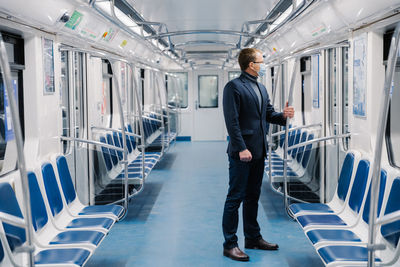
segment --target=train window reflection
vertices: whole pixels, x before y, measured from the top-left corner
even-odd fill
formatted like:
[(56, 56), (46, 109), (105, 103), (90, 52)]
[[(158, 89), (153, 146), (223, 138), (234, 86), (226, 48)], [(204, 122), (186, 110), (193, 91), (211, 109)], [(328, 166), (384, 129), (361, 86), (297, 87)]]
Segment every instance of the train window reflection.
[[(70, 138), (70, 126), (71, 122), (70, 115), (70, 101), (69, 78), (69, 51), (61, 51), (61, 88), (62, 94), (61, 92), (61, 96), (62, 107), (61, 105), (62, 113), (62, 135)], [(70, 143), (72, 142), (67, 141), (63, 141), (63, 153), (68, 154), (70, 150)]]
[[(343, 75), (341, 76), (343, 77), (342, 84), (342, 133), (345, 134), (349, 132), (348, 121), (348, 107), (349, 105), (348, 98), (348, 49), (349, 48), (346, 47), (342, 48), (342, 71)], [(345, 138), (344, 140), (343, 138), (343, 147), (345, 151), (348, 150), (349, 142), (349, 138)]]
[(188, 73), (186, 72), (173, 72), (168, 78), (168, 103), (171, 105), (175, 106), (179, 106), (182, 108), (187, 108), (188, 106)]
[(398, 122), (398, 114), (400, 114), (400, 71), (399, 60), (395, 70), (394, 79), (392, 85), (392, 95), (388, 117), (389, 115), (386, 133), (386, 138), (390, 164), (400, 168), (400, 125)]
[[(80, 52), (75, 52), (74, 55), (74, 105), (73, 103), (74, 111), (74, 127), (75, 131), (74, 138), (83, 138), (84, 134), (84, 103), (85, 73), (86, 68), (85, 67), (85, 62), (84, 53)], [(84, 144), (79, 144), (82, 145)]]
[(216, 75), (199, 75), (198, 78), (199, 85), (198, 85), (199, 107), (202, 108), (217, 108), (218, 106), (218, 76)]
[(102, 63), (102, 95), (101, 114), (103, 125), (106, 127), (111, 127), (112, 123), (112, 70), (110, 62), (107, 60), (103, 60)]
[(228, 74), (228, 80), (230, 81), (234, 79), (239, 77), (241, 74), (241, 72), (239, 71), (229, 71)]
[[(10, 65), (11, 71), (11, 83), (13, 88), (14, 96), (18, 106), (22, 133), (23, 140), (25, 136), (24, 129), (24, 117), (23, 94), (23, 86), (22, 88), (23, 80), (24, 60), (24, 40), (19, 36), (4, 32), (2, 32), (2, 35)], [(6, 153), (7, 143), (15, 138), (14, 131), (10, 107), (4, 82), (2, 73), (0, 68), (0, 169), (3, 172), (7, 172), (12, 170), (3, 170), (3, 162), (9, 157), (16, 157), (16, 153)]]
[(329, 127), (332, 133), (332, 134), (336, 135), (337, 133), (337, 127), (338, 123), (337, 118), (337, 100), (336, 96), (337, 90), (337, 85), (336, 81), (337, 77), (337, 72), (336, 67), (337, 69), (336, 58), (336, 48), (331, 48), (333, 49), (329, 49), (327, 54), (328, 56), (328, 94), (329, 100), (328, 104), (329, 116), (328, 114), (329, 122)]

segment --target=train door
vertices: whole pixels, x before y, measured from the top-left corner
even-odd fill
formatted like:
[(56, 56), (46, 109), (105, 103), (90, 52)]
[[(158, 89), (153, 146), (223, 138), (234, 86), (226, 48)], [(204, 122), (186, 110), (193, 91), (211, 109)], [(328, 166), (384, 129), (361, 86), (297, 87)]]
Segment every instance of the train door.
[(225, 140), (224, 131), (225, 127), (223, 115), (222, 103), (223, 83), (222, 85), (223, 78), (222, 71), (196, 71), (194, 74), (194, 92), (195, 105), (193, 125), (194, 132), (193, 137), (194, 141), (211, 140)]
[[(2, 73), (0, 73), (0, 176), (1, 176), (15, 169), (17, 160), (17, 156), (13, 124), (11, 116), (11, 112)], [(9, 33), (2, 32), (2, 36), (10, 64), (12, 85), (13, 85), (14, 96), (18, 106), (23, 138), (25, 137), (24, 128), (24, 114), (23, 83), (24, 57), (24, 40), (19, 36)]]
[[(86, 88), (87, 84), (86, 75), (86, 53), (68, 50), (61, 51), (62, 85), (62, 105), (63, 127), (63, 135), (78, 138), (87, 139), (87, 133)], [(63, 149), (69, 164), (75, 185), (76, 190), (80, 199), (84, 203), (89, 203), (89, 161), (87, 145), (83, 143), (75, 142), (63, 142)]]
[[(326, 116), (325, 131), (326, 135), (338, 135), (346, 133), (349, 131), (348, 124), (348, 47), (343, 46), (329, 49), (325, 51), (325, 78), (325, 102)], [(325, 190), (325, 200), (331, 199), (335, 190), (337, 183), (337, 179), (332, 179), (329, 177), (338, 177), (339, 175), (341, 165), (348, 147), (348, 139), (338, 139), (327, 142), (324, 150), (325, 162), (325, 174), (324, 172), (325, 182), (324, 186)]]

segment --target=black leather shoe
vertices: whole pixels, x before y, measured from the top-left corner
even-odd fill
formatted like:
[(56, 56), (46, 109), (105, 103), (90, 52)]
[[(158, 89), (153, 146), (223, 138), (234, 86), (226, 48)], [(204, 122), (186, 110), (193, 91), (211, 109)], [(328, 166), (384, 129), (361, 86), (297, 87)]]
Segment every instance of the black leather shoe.
[(278, 244), (276, 244), (270, 243), (261, 238), (262, 239), (256, 240), (245, 240), (245, 248), (248, 249), (253, 249), (270, 250), (278, 250), (279, 247)]
[(227, 249), (224, 248), (223, 255), (237, 261), (249, 261), (249, 256), (242, 251), (237, 247), (233, 247), (235, 248)]

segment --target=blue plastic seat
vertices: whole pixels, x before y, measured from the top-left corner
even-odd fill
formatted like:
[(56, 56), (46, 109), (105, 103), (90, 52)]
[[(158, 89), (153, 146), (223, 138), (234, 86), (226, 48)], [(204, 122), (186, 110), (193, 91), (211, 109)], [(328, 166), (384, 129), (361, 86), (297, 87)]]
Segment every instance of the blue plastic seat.
[[(102, 146), (101, 149), (102, 153), (105, 163), (107, 171), (109, 171), (113, 168), (113, 164), (110, 152), (108, 148)], [(105, 137), (101, 136), (100, 138), (100, 142), (107, 144)]]
[[(368, 262), (368, 250), (364, 247), (339, 245), (335, 246), (331, 245), (318, 249), (318, 252), (326, 265), (333, 262), (347, 262), (351, 261), (356, 262)], [(400, 177), (397, 177), (393, 182), (389, 195), (385, 211), (385, 215), (400, 210)], [(400, 233), (400, 220), (396, 221), (382, 226), (380, 232), (385, 240), (395, 248), (398, 244)], [(378, 206), (378, 212), (382, 205), (381, 204), (383, 197), (381, 195), (383, 179), (381, 183)], [(363, 216), (364, 221), (369, 219), (368, 216)], [(377, 258), (374, 260), (377, 262), (381, 262), (381, 259)], [(364, 213), (369, 214), (369, 212), (365, 212), (370, 208), (366, 207)], [(369, 199), (366, 200), (369, 202)], [(381, 177), (382, 179), (382, 172)]]
[[(368, 261), (368, 251), (366, 247), (350, 246), (329, 246), (318, 249), (318, 252), (326, 265), (327, 264), (337, 261), (351, 262), (364, 262)], [(378, 262), (382, 261), (378, 258), (375, 259)]]
[(87, 261), (90, 255), (90, 253), (88, 250), (76, 248), (69, 249), (49, 249), (41, 251), (35, 256), (35, 265), (57, 265), (61, 264), (83, 266)]
[[(355, 157), (353, 153), (347, 153), (342, 166), (337, 189), (337, 194), (339, 199), (344, 202), (347, 195), (350, 184), (353, 171)], [(292, 213), (296, 215), (301, 212), (314, 213), (314, 212), (319, 213), (331, 213), (334, 211), (327, 204), (317, 203), (297, 203), (293, 204), (289, 207)]]
[[(77, 196), (75, 190), (70, 173), (69, 169), (68, 164), (64, 156), (58, 156), (56, 162), (57, 166), (61, 185), (67, 205), (72, 204), (76, 199), (77, 201)], [(122, 214), (124, 210), (123, 206), (117, 205), (108, 205), (102, 206), (96, 205), (98, 206), (86, 206), (77, 214), (82, 215), (113, 215), (119, 218)]]
[[(360, 210), (364, 196), (365, 195), (370, 163), (366, 160), (360, 160), (355, 177), (349, 200), (349, 206), (354, 212), (358, 213)], [(311, 214), (297, 217), (298, 221), (303, 228), (310, 226), (321, 225), (332, 225), (336, 226), (341, 225), (346, 225), (344, 221), (338, 216), (333, 214), (327, 214), (329, 215), (322, 214), (322, 215)]]
[[(42, 165), (42, 172), (43, 180), (51, 212), (54, 217), (61, 213), (64, 209), (64, 205), (62, 201), (61, 194), (59, 190), (54, 171), (52, 166), (49, 162)], [(109, 230), (115, 221), (109, 218), (104, 218), (100, 217), (98, 218), (80, 218), (72, 219), (70, 223), (67, 226), (67, 228), (75, 228), (79, 227), (90, 228), (102, 228), (106, 230)]]
[[(36, 176), (33, 172), (29, 172), (28, 175), (32, 216), (32, 222), (35, 232), (39, 231), (45, 227), (49, 221), (44, 201), (37, 180)], [(104, 237), (105, 236), (102, 232), (88, 230), (80, 231), (81, 230), (73, 231), (68, 231), (68, 230), (60, 233), (53, 238), (50, 242), (50, 244), (73, 244), (90, 243), (97, 246)], [(20, 233), (18, 236), (20, 240), (23, 240)]]
[[(361, 239), (355, 233), (350, 230), (340, 229), (318, 229), (312, 230), (307, 232), (307, 236), (313, 244), (324, 241), (329, 242), (361, 242)], [(377, 214), (379, 214), (382, 206), (383, 198), (385, 191), (387, 176), (386, 170), (381, 170), (380, 180), (381, 178), (379, 194)], [(370, 188), (369, 188), (367, 197), (366, 202), (364, 206), (363, 213), (363, 219), (366, 224), (370, 223), (369, 222), (370, 196)]]

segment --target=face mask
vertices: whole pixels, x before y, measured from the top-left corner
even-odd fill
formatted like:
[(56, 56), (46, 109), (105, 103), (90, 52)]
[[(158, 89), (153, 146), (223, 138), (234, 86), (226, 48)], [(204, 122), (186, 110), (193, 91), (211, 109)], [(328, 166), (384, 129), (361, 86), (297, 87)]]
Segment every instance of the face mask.
[(262, 77), (266, 75), (266, 70), (267, 72), (266, 65), (264, 64), (260, 64), (260, 69), (258, 73), (259, 76)]

